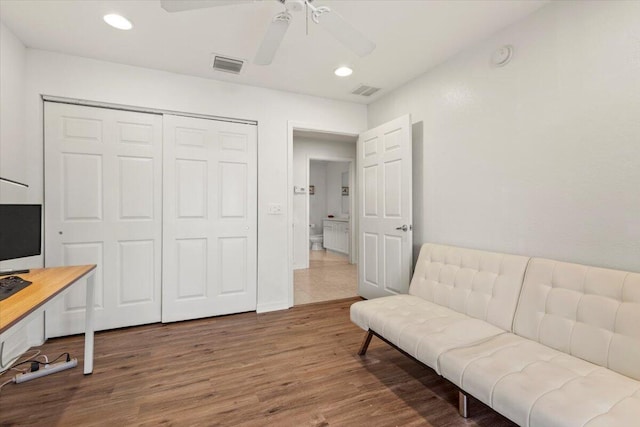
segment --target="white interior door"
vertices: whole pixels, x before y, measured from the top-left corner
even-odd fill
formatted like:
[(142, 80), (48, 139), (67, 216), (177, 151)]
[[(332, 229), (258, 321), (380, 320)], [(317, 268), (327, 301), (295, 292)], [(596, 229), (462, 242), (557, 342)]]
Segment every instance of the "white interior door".
[(162, 321), (167, 322), (256, 310), (257, 259), (257, 132), (255, 126), (204, 119), (165, 115), (163, 124), (165, 145), (163, 175), (164, 189), (163, 214), (164, 218), (163, 237), (163, 300)]
[[(162, 116), (158, 115), (65, 104), (45, 102), (45, 263), (46, 267), (82, 264), (97, 264), (95, 279), (95, 326), (99, 330), (160, 321), (161, 311), (161, 219)], [(85, 286), (76, 286), (46, 314), (46, 333), (48, 337), (80, 333), (84, 328)]]
[(407, 292), (411, 275), (412, 253), (412, 153), (411, 117), (407, 115), (360, 134), (357, 145), (359, 192), (359, 236), (358, 291), (361, 296), (368, 299)]

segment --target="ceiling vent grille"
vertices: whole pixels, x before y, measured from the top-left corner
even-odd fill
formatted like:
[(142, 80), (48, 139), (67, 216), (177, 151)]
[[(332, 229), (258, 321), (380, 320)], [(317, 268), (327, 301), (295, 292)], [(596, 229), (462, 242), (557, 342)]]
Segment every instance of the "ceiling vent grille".
[(352, 94), (357, 95), (368, 97), (374, 94), (380, 90), (380, 88), (364, 85), (363, 84), (361, 85), (351, 92)]
[(218, 55), (214, 55), (212, 63), (212, 68), (215, 70), (235, 74), (239, 74), (242, 69), (244, 62), (243, 60), (235, 59)]

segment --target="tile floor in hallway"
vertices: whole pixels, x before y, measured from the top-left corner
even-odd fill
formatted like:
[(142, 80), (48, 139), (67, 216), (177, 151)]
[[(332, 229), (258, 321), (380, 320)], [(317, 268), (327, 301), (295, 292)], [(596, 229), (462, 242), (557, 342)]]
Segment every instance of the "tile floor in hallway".
[(294, 271), (294, 305), (347, 298), (357, 296), (357, 265), (349, 263), (347, 256), (323, 250), (321, 251), (309, 251), (309, 269), (299, 269)]

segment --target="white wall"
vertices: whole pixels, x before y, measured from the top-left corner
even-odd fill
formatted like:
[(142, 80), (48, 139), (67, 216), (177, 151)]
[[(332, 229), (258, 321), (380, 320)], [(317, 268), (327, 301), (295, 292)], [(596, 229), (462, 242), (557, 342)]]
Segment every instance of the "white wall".
[[(422, 160), (417, 175), (422, 175), (422, 216), (414, 219), (422, 229), (422, 240), (559, 259), (595, 265), (640, 271), (640, 2), (553, 2), (524, 20), (496, 34), (369, 106), (370, 128), (408, 112), (422, 133)], [(503, 68), (490, 68), (489, 59), (493, 51), (504, 44), (515, 45), (513, 61)]]
[[(0, 203), (39, 203), (40, 195), (34, 187), (34, 182), (30, 180), (26, 171), (28, 163), (25, 139), (25, 82), (26, 48), (4, 24), (0, 22), (0, 176), (29, 184), (30, 188), (25, 188), (0, 182)], [(4, 349), (0, 365), (8, 364), (11, 359), (25, 351), (31, 345), (40, 344), (43, 338), (43, 333), (42, 329), (43, 319), (39, 317), (26, 327), (19, 330), (14, 330), (4, 343)], [(41, 267), (42, 257), (28, 257), (16, 260), (0, 262), (0, 269), (11, 269)]]
[[(309, 186), (314, 185), (314, 195), (309, 194), (309, 216), (308, 225), (314, 224), (315, 228), (309, 230), (310, 234), (322, 234), (322, 220), (328, 216), (327, 207), (327, 162), (323, 161), (310, 161), (309, 170)], [(294, 196), (297, 198), (306, 198), (305, 194), (301, 194)]]
[[(25, 86), (26, 48), (5, 25), (0, 22), (0, 172), (0, 176), (22, 182), (26, 182), (27, 175), (25, 171), (27, 162), (24, 140), (24, 119), (25, 109), (24, 94)], [(0, 203), (26, 203), (31, 190), (5, 183), (0, 183)]]
[[(307, 179), (308, 175), (308, 159), (312, 158), (329, 160), (330, 159), (356, 159), (356, 144), (298, 137), (293, 140), (293, 179), (294, 185), (308, 187)], [(308, 256), (309, 242), (307, 237), (308, 219), (306, 195), (294, 195), (293, 202), (293, 269), (308, 268)]]
[(211, 80), (36, 50), (27, 49), (26, 112), (28, 179), (38, 184), (35, 188), (41, 199), (43, 174), (42, 107), (41, 94), (145, 107), (256, 120), (258, 124), (258, 311), (288, 308), (288, 262), (286, 253), (287, 215), (267, 215), (267, 204), (272, 203), (282, 204), (284, 213), (287, 202), (287, 123), (291, 120), (305, 122), (323, 123), (338, 128), (366, 128), (366, 107), (362, 105), (253, 87), (232, 84)]

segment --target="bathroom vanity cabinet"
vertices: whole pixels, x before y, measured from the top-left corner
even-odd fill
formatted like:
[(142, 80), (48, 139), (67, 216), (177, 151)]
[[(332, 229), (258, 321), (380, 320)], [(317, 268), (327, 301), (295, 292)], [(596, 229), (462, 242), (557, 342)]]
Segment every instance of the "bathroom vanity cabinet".
[(323, 245), (326, 249), (345, 254), (349, 254), (349, 224), (348, 220), (336, 219), (325, 219), (323, 222)]

